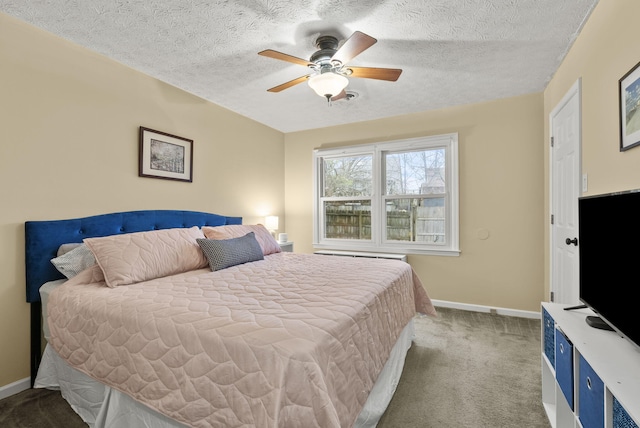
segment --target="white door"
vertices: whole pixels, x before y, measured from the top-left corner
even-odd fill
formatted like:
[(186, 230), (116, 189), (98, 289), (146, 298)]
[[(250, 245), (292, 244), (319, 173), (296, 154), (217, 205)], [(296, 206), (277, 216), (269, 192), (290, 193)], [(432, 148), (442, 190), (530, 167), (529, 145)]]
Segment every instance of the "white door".
[(578, 201), (581, 185), (581, 95), (580, 80), (578, 80), (550, 114), (551, 147), (550, 152), (551, 178), (551, 248), (551, 299), (555, 302), (574, 305), (579, 304), (579, 264), (578, 253), (579, 249), (578, 228)]

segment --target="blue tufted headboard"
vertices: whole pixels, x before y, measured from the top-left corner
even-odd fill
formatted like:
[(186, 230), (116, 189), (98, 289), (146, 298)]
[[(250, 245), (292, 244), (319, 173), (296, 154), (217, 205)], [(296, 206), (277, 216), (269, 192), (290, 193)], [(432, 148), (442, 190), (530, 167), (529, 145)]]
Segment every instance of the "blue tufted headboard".
[(144, 210), (106, 214), (74, 219), (46, 221), (26, 221), (25, 226), (25, 255), (27, 295), (27, 302), (40, 302), (39, 288), (46, 282), (59, 279), (63, 277), (49, 261), (56, 256), (58, 248), (61, 244), (81, 242), (85, 238), (154, 230), (198, 226), (216, 226), (242, 223), (242, 217), (228, 217), (209, 213), (190, 211), (162, 210)]
[(242, 217), (231, 217), (208, 213), (192, 211), (162, 210), (142, 210), (99, 215), (73, 219), (45, 221), (25, 221), (26, 300), (31, 304), (31, 356), (32, 386), (40, 360), (41, 322), (41, 310), (39, 288), (46, 282), (64, 278), (49, 261), (56, 256), (60, 245), (66, 243), (80, 243), (85, 238), (163, 229), (187, 227), (217, 226), (242, 223)]

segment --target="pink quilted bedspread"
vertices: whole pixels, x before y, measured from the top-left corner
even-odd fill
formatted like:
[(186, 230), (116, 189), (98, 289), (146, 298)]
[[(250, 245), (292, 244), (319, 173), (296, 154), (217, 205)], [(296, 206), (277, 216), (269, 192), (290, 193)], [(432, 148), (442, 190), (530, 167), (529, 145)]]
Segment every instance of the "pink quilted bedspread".
[(283, 252), (267, 256), (262, 260), (214, 272), (204, 269), (109, 289), (90, 268), (57, 288), (50, 296), (48, 311), (52, 347), (70, 365), (169, 417), (193, 427), (351, 427), (359, 413), (400, 332), (417, 312), (435, 315), (435, 310), (421, 283), (408, 263), (391, 260), (337, 257)]

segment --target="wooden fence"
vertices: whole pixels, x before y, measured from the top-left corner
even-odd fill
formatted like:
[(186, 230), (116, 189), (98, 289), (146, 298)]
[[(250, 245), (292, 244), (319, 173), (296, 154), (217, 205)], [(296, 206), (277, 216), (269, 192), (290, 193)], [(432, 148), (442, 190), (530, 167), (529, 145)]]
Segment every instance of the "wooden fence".
[[(418, 242), (442, 243), (445, 237), (444, 207), (415, 207), (410, 210), (387, 211), (387, 226), (386, 230), (387, 240)], [(371, 212), (367, 210), (346, 211), (342, 209), (330, 209), (326, 210), (325, 237), (335, 239), (371, 239)]]

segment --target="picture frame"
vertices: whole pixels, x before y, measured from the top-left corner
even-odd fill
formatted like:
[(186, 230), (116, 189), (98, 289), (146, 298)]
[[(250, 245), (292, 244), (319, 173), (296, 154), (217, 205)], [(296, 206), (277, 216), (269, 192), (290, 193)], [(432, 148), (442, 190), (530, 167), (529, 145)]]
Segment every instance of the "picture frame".
[(640, 61), (619, 80), (619, 99), (620, 121), (620, 151), (624, 151), (636, 146), (640, 145)]
[(139, 177), (145, 177), (192, 182), (193, 180), (193, 140), (181, 137), (160, 131), (140, 126), (139, 133)]

